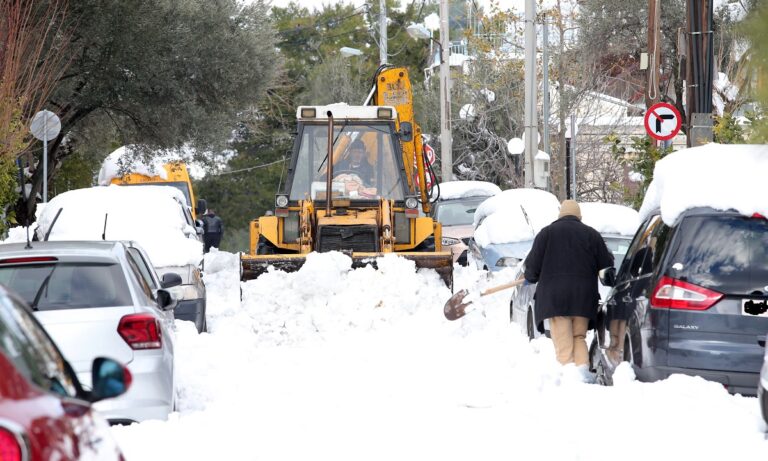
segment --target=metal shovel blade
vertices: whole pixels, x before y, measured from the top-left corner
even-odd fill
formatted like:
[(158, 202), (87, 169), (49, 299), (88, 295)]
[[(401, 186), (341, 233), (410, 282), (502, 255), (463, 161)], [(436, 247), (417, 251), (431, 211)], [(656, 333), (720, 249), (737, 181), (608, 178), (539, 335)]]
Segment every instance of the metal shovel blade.
[(466, 309), (472, 302), (463, 303), (465, 297), (469, 294), (468, 290), (464, 289), (459, 291), (448, 299), (444, 307), (444, 314), (447, 320), (452, 321), (456, 320), (466, 315)]

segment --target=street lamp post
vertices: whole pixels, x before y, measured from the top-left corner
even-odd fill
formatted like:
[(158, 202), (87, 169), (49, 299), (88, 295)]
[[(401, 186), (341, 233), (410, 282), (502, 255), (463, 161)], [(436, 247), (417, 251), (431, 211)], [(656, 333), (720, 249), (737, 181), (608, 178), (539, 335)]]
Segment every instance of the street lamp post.
[(450, 61), (449, 14), (448, 0), (440, 0), (440, 29), (441, 51), (440, 78), (440, 89), (441, 95), (440, 99), (441, 115), (441, 175), (442, 181), (451, 181), (453, 168), (451, 121), (451, 94)]

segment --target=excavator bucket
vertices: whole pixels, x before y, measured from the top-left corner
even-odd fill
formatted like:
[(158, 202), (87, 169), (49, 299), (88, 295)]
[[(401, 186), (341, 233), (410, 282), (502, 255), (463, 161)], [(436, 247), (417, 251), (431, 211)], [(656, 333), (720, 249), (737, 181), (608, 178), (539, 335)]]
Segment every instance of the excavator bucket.
[[(306, 260), (306, 255), (302, 254), (247, 255), (242, 254), (241, 259), (241, 281), (253, 280), (266, 272), (270, 266), (277, 270), (291, 272), (299, 270)], [(436, 252), (432, 253), (420, 252), (401, 252), (392, 253), (415, 262), (417, 269), (427, 268), (435, 270), (449, 289), (452, 289), (453, 281), (453, 260), (450, 252)], [(351, 253), (346, 253), (353, 259), (352, 268), (360, 268), (370, 265), (376, 269), (376, 258), (385, 256), (385, 253)]]

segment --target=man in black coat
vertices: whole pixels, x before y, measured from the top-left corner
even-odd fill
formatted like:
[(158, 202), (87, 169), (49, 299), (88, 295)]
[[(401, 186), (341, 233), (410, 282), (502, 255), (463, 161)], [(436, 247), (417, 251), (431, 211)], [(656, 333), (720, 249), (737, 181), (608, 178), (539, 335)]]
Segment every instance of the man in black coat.
[(594, 327), (599, 300), (598, 284), (598, 271), (613, 265), (613, 258), (602, 237), (597, 231), (581, 222), (580, 208), (574, 200), (565, 200), (561, 205), (559, 219), (541, 230), (535, 238), (532, 248), (525, 260), (525, 279), (531, 283), (537, 283), (535, 299), (535, 317), (539, 323), (548, 318), (558, 361), (562, 364), (573, 363), (585, 373), (589, 358), (585, 338), (587, 330)]
[(216, 215), (214, 210), (209, 209), (202, 219), (204, 223), (204, 232), (203, 236), (204, 248), (204, 253), (208, 253), (211, 247), (219, 248), (223, 232), (223, 222), (220, 217)]

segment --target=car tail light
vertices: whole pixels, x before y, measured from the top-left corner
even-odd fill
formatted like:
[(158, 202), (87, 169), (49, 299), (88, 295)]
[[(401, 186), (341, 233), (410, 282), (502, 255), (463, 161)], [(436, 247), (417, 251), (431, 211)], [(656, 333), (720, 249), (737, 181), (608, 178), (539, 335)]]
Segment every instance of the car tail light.
[(121, 317), (117, 331), (130, 347), (135, 350), (152, 349), (158, 349), (162, 347), (161, 330), (159, 322), (155, 317), (149, 314), (132, 314)]
[(0, 264), (28, 263), (51, 262), (55, 262), (59, 260), (55, 257), (19, 257), (17, 258), (8, 258), (0, 260)]
[(719, 301), (724, 295), (721, 293), (711, 290), (686, 282), (666, 276), (663, 276), (659, 281), (654, 290), (651, 299), (651, 307), (660, 308), (680, 309), (689, 310), (706, 310)]
[(27, 455), (26, 446), (22, 437), (17, 433), (8, 429), (8, 428), (0, 426), (0, 460), (5, 461), (27, 461)]

